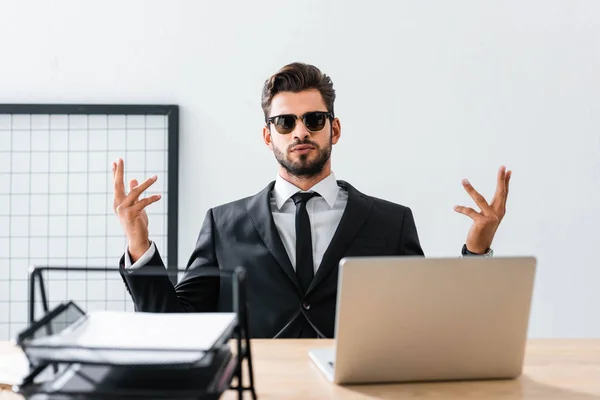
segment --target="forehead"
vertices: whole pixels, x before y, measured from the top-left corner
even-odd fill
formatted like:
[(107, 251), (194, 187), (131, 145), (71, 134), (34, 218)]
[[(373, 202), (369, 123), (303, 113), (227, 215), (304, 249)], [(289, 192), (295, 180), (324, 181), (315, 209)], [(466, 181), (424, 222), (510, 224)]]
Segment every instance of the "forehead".
[(323, 99), (320, 93), (317, 89), (309, 89), (296, 93), (287, 91), (276, 94), (272, 99), (271, 106), (270, 116), (274, 116), (284, 114), (290, 114), (301, 115), (310, 111), (327, 111), (327, 108)]

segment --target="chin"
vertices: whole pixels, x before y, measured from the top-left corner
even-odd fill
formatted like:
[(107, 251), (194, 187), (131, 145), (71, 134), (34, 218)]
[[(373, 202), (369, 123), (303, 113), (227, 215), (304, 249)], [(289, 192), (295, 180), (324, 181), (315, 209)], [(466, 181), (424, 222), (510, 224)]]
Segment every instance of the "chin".
[(311, 160), (306, 157), (301, 157), (303, 158), (299, 158), (292, 160), (291, 159), (291, 163), (294, 167), (299, 168), (308, 168), (312, 167), (313, 161), (314, 160)]

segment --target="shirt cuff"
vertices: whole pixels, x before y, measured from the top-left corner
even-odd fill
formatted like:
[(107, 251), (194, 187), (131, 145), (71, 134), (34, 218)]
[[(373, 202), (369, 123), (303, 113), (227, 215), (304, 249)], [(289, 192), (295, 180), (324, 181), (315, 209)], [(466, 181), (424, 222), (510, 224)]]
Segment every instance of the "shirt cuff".
[(153, 257), (155, 253), (156, 249), (154, 242), (151, 242), (149, 249), (134, 263), (132, 264), (128, 248), (128, 245), (125, 250), (125, 269), (129, 269), (133, 270), (141, 267), (148, 263)]

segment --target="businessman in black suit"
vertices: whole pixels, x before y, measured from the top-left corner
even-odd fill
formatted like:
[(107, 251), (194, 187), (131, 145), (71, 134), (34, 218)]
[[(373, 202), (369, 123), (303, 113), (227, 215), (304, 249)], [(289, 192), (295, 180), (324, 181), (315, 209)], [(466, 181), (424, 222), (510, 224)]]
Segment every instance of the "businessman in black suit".
[[(263, 136), (265, 144), (272, 150), (279, 165), (278, 177), (256, 195), (210, 209), (207, 213), (194, 250), (187, 264), (187, 272), (174, 288), (165, 273), (153, 278), (143, 274), (144, 268), (164, 266), (158, 250), (148, 237), (148, 218), (144, 208), (161, 198), (157, 195), (141, 199), (140, 195), (157, 180), (155, 175), (141, 184), (134, 180), (130, 182), (130, 193), (126, 195), (123, 179), (123, 159), (113, 163), (115, 191), (114, 209), (128, 238), (128, 249), (120, 261), (121, 274), (139, 312), (179, 312), (232, 311), (230, 284), (215, 278), (199, 277), (197, 272), (245, 267), (247, 273), (250, 334), (254, 337), (266, 338), (333, 337), (339, 260), (345, 257), (364, 256), (423, 255), (412, 213), (408, 207), (365, 195), (346, 182), (336, 180), (331, 168), (330, 153), (342, 134), (340, 122), (334, 115), (335, 92), (330, 78), (314, 66), (295, 63), (284, 67), (264, 83), (262, 99), (265, 121)], [(496, 193), (490, 205), (466, 180), (462, 183), (481, 211), (466, 207), (455, 207), (456, 211), (471, 217), (474, 221), (462, 251), (462, 255), (490, 255), (493, 237), (504, 215), (511, 172), (502, 167), (498, 172)]]

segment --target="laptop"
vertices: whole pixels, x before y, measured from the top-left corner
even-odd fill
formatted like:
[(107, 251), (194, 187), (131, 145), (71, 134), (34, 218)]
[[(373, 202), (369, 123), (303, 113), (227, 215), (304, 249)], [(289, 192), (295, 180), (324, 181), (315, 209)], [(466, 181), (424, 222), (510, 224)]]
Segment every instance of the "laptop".
[(339, 384), (489, 379), (510, 379), (518, 377), (522, 371), (536, 266), (536, 259), (532, 257), (495, 257), (433, 258), (397, 256), (393, 257), (367, 257), (345, 258), (340, 261), (335, 328), (335, 345), (331, 348), (314, 349), (309, 351), (310, 358), (330, 381)]

